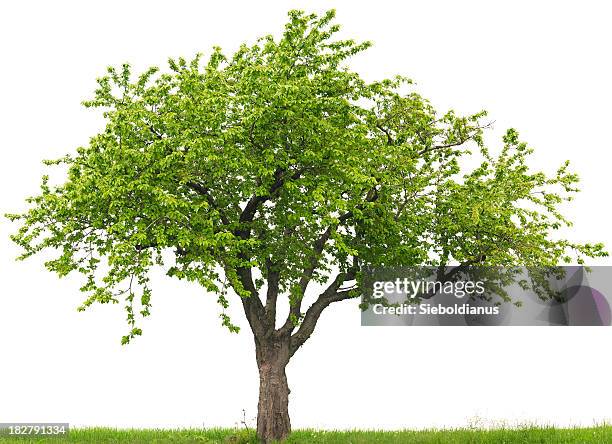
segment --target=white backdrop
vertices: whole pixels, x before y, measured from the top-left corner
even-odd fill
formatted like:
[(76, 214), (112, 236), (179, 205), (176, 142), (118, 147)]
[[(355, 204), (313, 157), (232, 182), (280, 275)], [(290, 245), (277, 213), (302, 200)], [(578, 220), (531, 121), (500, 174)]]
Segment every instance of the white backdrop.
[[(3, 2), (0, 8), (0, 75), (1, 213), (21, 211), (24, 197), (36, 193), (43, 168), (40, 159), (59, 157), (86, 142), (103, 124), (97, 113), (80, 107), (80, 101), (90, 96), (107, 65), (131, 61), (136, 69), (165, 62), (167, 56), (191, 56), (218, 43), (229, 52), (243, 41), (280, 30), (291, 7), (320, 11), (335, 6), (345, 35), (374, 41), (374, 47), (354, 60), (352, 66), (370, 80), (399, 73), (415, 78), (419, 91), (440, 108), (472, 113), (486, 107), (495, 123), (494, 140), (509, 126), (519, 128), (522, 138), (536, 148), (535, 166), (552, 169), (568, 157), (581, 176), (583, 192), (566, 212), (576, 223), (566, 234), (576, 241), (603, 241), (612, 250), (610, 227), (611, 156), (610, 125), (612, 96), (610, 54), (611, 32), (607, 2), (509, 2), (503, 6), (487, 2), (378, 2), (238, 2), (134, 1), (66, 2)], [(234, 426), (245, 408), (249, 419), (255, 415), (258, 379), (251, 337), (242, 318), (243, 333), (233, 336), (219, 326), (217, 299), (196, 287), (155, 275), (153, 316), (143, 324), (144, 336), (123, 348), (118, 342), (126, 330), (122, 306), (96, 306), (84, 314), (75, 311), (81, 300), (78, 278), (60, 279), (42, 269), (42, 258), (15, 264), (16, 249), (7, 238), (14, 228), (5, 220), (0, 221), (0, 421), (68, 421), (76, 425), (104, 425), (125, 427)], [(343, 303), (325, 313), (313, 338), (297, 353), (288, 370), (291, 387), (290, 408), (294, 427), (358, 428), (392, 428), (467, 425), (477, 415), (485, 424), (502, 420), (562, 424), (587, 424), (612, 418), (612, 328), (362, 328), (356, 303)]]

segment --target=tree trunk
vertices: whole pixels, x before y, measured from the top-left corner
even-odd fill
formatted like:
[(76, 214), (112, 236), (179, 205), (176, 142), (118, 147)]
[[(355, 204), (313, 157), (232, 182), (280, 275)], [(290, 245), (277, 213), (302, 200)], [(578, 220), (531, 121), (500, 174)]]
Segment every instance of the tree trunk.
[(290, 357), (288, 341), (270, 341), (269, 343), (256, 345), (256, 355), (260, 378), (260, 385), (257, 424), (257, 436), (265, 444), (277, 441), (281, 441), (287, 438), (291, 430), (288, 408), (288, 397), (290, 392), (287, 381), (285, 369)]

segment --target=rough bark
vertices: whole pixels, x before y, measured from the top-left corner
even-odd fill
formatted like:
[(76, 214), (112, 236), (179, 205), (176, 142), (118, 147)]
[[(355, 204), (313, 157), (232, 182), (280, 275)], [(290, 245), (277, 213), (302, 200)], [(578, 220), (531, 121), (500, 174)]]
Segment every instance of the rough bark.
[(262, 443), (281, 441), (287, 438), (291, 430), (288, 408), (288, 397), (290, 392), (285, 371), (290, 358), (288, 338), (284, 340), (270, 339), (263, 342), (256, 343), (256, 355), (260, 378), (260, 386), (257, 423), (257, 434)]

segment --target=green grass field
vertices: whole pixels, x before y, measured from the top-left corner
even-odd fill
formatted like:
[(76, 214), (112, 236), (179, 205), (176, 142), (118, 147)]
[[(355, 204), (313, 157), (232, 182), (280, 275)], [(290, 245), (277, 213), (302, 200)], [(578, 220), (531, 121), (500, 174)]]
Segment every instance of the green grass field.
[[(493, 443), (498, 444), (531, 443), (612, 443), (612, 426), (600, 426), (588, 428), (571, 428), (565, 429), (528, 427), (516, 429), (474, 430), (467, 429), (420, 431), (332, 431), (296, 430), (286, 443), (321, 443), (326, 444), (347, 443), (356, 444), (399, 443), (403, 444), (420, 443), (428, 444), (439, 443)], [(52, 444), (69, 443), (200, 443), (243, 444), (258, 443), (252, 430), (213, 429), (205, 430), (194, 429), (178, 430), (121, 430), (105, 428), (73, 429), (66, 438), (18, 438), (0, 437), (0, 443), (48, 443)]]

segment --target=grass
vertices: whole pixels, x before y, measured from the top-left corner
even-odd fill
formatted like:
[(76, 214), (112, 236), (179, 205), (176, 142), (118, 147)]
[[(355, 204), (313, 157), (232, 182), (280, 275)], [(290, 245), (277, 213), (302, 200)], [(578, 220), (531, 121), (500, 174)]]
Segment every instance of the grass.
[[(363, 444), (393, 443), (410, 444), (414, 443), (425, 444), (452, 444), (457, 443), (484, 444), (553, 443), (557, 444), (572, 443), (601, 443), (612, 442), (612, 426), (605, 425), (596, 427), (580, 428), (528, 427), (512, 429), (494, 429), (490, 430), (466, 429), (411, 431), (335, 431), (296, 430), (285, 443), (290, 444), (311, 443), (334, 444), (338, 443)], [(254, 432), (250, 430), (222, 429), (185, 429), (179, 430), (143, 429), (83, 428), (71, 430), (67, 437), (45, 438), (18, 437), (12, 438), (0, 435), (0, 443), (47, 443), (51, 444), (70, 443), (86, 444), (91, 443), (162, 443), (253, 444), (257, 443)]]

